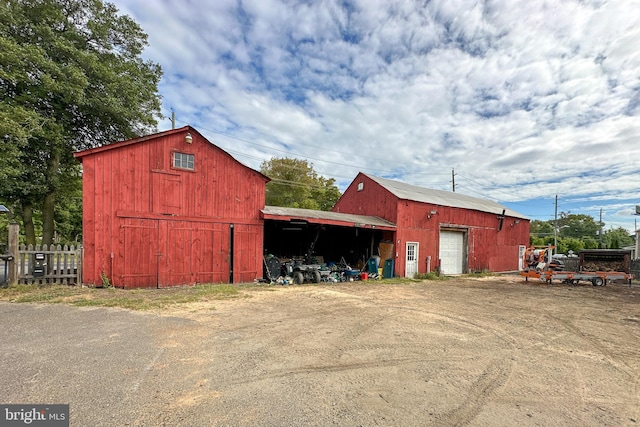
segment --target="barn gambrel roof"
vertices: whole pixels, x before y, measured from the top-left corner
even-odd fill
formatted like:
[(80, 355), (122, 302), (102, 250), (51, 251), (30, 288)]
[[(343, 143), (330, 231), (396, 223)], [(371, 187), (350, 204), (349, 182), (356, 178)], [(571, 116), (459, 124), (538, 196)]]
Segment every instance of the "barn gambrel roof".
[(492, 201), (478, 198), (458, 193), (421, 187), (390, 179), (382, 178), (362, 173), (364, 175), (377, 183), (400, 199), (442, 206), (476, 210), (500, 215), (504, 209), (505, 215), (516, 218), (529, 219), (525, 216), (504, 206)]

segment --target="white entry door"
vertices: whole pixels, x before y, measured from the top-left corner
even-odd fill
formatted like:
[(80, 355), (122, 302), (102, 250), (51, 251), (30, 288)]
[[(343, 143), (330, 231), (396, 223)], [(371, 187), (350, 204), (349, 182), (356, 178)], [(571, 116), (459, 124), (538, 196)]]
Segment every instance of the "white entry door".
[(441, 272), (444, 274), (463, 274), (464, 258), (465, 253), (464, 248), (464, 233), (453, 231), (441, 231), (439, 240), (440, 246), (439, 254), (441, 265)]
[(406, 247), (405, 277), (412, 278), (418, 271), (418, 242), (407, 242)]
[(524, 268), (524, 257), (526, 250), (526, 246), (522, 245), (519, 246), (519, 250), (518, 267), (519, 271), (522, 271)]

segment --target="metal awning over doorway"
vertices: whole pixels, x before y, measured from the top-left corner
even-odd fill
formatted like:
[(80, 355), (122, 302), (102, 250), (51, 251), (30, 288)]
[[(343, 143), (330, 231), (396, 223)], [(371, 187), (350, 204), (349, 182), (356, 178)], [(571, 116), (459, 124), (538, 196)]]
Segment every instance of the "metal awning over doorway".
[(314, 224), (330, 225), (344, 227), (351, 227), (375, 229), (390, 231), (396, 231), (396, 225), (378, 217), (315, 210), (283, 207), (266, 206), (261, 212), (263, 219), (268, 220), (287, 221), (294, 225), (296, 221)]
[(396, 228), (394, 224), (378, 217), (293, 208), (267, 206), (260, 212), (264, 223), (264, 256), (271, 254), (284, 259), (301, 258), (310, 263), (345, 263), (354, 266), (366, 263), (368, 258), (379, 253), (380, 242), (393, 242)]

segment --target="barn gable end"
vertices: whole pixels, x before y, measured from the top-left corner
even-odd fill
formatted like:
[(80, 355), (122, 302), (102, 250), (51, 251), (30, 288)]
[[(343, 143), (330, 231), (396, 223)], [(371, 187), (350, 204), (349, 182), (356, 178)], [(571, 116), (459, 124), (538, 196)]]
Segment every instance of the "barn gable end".
[(262, 221), (259, 215), (264, 206), (267, 177), (243, 165), (224, 151), (212, 144), (195, 129), (190, 126), (79, 152), (74, 155), (83, 163), (83, 199), (84, 283), (100, 285), (106, 279), (115, 286), (127, 288), (142, 287), (157, 287), (206, 282), (236, 282), (251, 281), (261, 276)]
[(396, 224), (394, 263), (396, 274), (412, 276), (416, 273), (423, 273), (439, 269), (446, 274), (456, 274), (477, 271), (510, 271), (519, 269), (519, 256), (521, 247), (527, 247), (529, 240), (529, 220), (524, 216), (494, 202), (460, 194), (414, 186), (400, 182), (359, 173), (333, 208), (334, 212), (353, 213), (378, 216)]

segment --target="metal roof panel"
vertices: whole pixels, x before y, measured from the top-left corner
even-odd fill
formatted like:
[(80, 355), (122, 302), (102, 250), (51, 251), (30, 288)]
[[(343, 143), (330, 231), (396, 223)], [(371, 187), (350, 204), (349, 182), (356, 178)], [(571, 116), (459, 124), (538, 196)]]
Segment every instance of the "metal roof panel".
[(431, 189), (408, 184), (395, 180), (378, 177), (362, 173), (366, 176), (379, 184), (400, 199), (432, 204), (442, 206), (476, 210), (478, 211), (499, 214), (504, 210), (506, 216), (525, 219), (530, 219), (523, 215), (495, 202), (466, 195), (447, 191)]
[(284, 207), (266, 206), (260, 211), (266, 216), (277, 216), (286, 218), (305, 219), (316, 220), (312, 222), (330, 221), (337, 222), (342, 222), (346, 226), (355, 226), (375, 228), (395, 229), (395, 224), (375, 216), (368, 216), (325, 211), (306, 209)]

